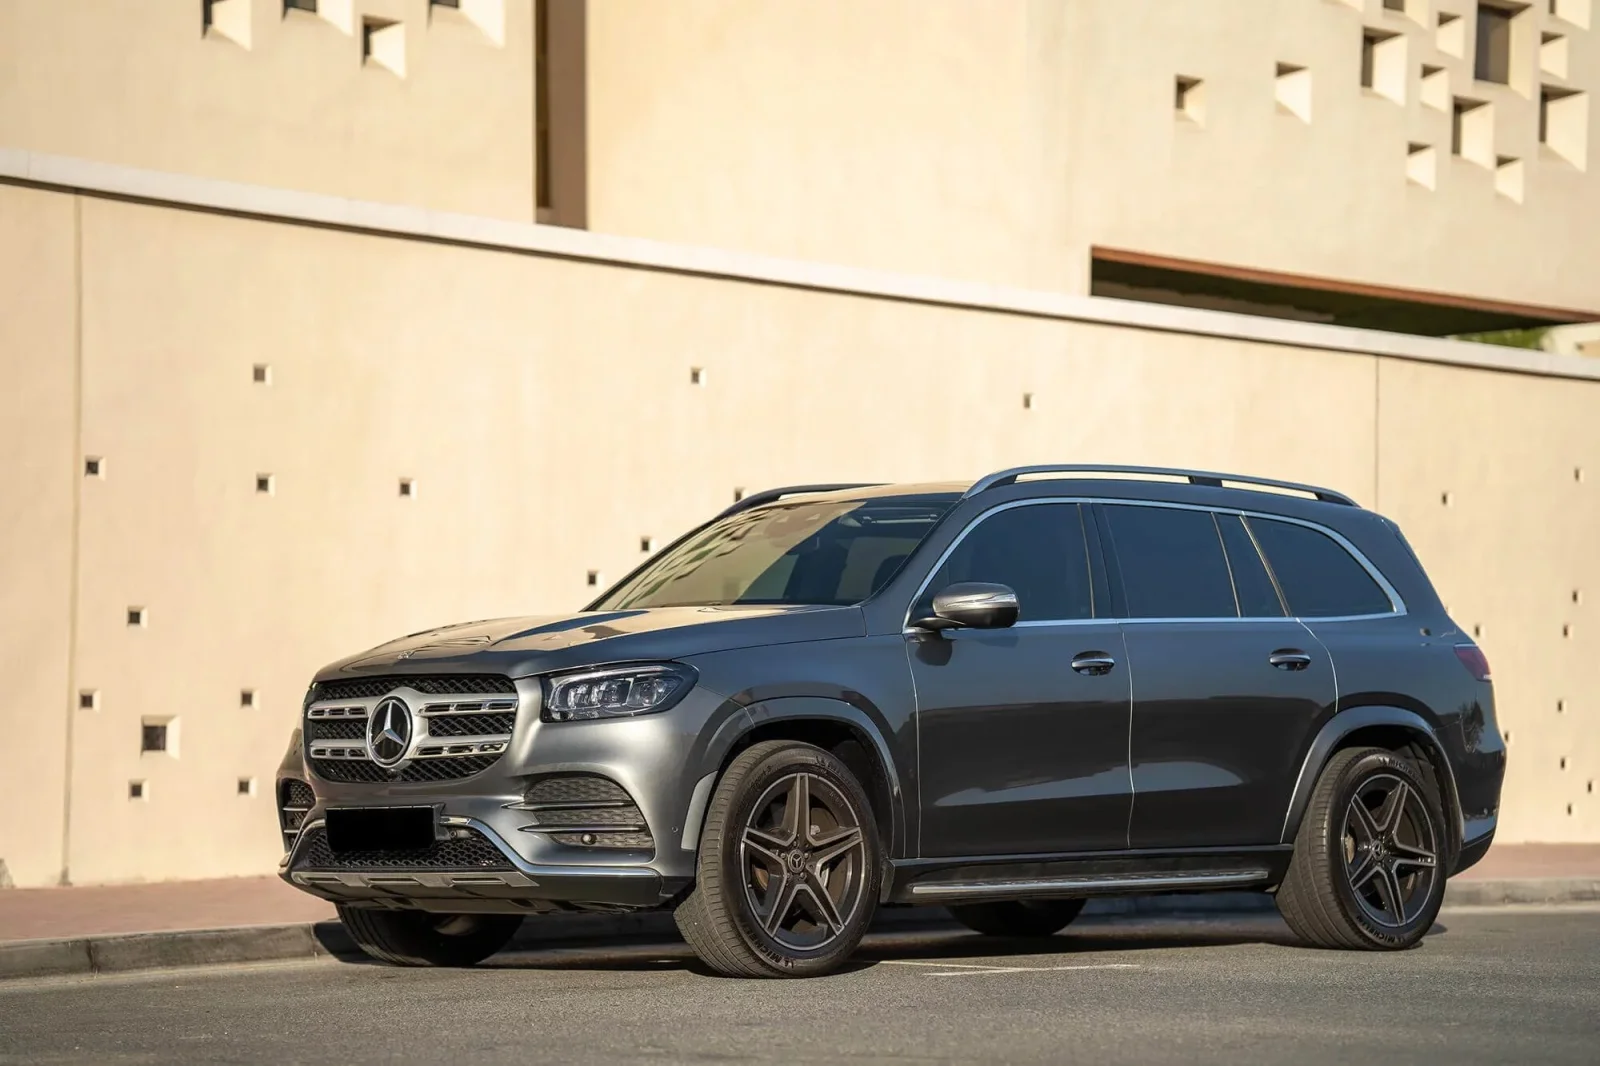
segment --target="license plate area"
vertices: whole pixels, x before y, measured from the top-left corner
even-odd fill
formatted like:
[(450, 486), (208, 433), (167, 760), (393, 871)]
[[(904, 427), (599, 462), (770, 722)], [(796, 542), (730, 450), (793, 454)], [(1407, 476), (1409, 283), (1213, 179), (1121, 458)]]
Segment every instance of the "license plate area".
[(424, 851), (434, 844), (437, 820), (435, 808), (428, 806), (411, 807), (333, 808), (325, 812), (328, 845), (335, 854), (362, 851)]

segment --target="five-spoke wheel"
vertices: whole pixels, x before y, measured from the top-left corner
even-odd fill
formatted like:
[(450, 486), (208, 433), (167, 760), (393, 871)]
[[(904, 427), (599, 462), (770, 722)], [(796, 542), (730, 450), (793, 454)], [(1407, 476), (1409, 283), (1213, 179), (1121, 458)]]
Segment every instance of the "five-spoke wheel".
[(1324, 947), (1391, 949), (1413, 946), (1433, 924), (1443, 897), (1446, 835), (1439, 799), (1413, 763), (1390, 751), (1373, 748), (1351, 748), (1335, 753), (1322, 773), (1298, 832), (1289, 871), (1277, 894), (1279, 908), (1289, 926), (1306, 941)]
[(824, 973), (838, 966), (857, 947), (875, 908), (881, 861), (871, 807), (859, 782), (838, 758), (816, 747), (788, 740), (755, 744), (735, 759), (719, 782), (708, 808), (699, 855), (696, 887), (675, 913), (683, 936), (709, 966), (722, 973), (737, 976), (808, 975)]
[(752, 824), (744, 826), (741, 842), (747, 899), (763, 930), (782, 946), (799, 951), (813, 950), (846, 932), (848, 920), (861, 905), (865, 865), (865, 839), (858, 814), (836, 786), (823, 776), (801, 769), (771, 784), (755, 805)]
[(1432, 882), (1438, 875), (1438, 847), (1434, 823), (1419, 791), (1394, 773), (1376, 773), (1362, 780), (1348, 804), (1342, 838), (1347, 880), (1361, 909), (1371, 921), (1387, 928), (1402, 928), (1415, 917), (1432, 894)]

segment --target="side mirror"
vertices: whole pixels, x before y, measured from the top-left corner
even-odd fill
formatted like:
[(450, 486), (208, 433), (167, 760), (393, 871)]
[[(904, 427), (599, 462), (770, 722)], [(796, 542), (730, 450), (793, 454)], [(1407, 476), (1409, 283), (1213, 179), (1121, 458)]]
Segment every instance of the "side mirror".
[(979, 629), (1006, 628), (1015, 624), (1019, 615), (1019, 605), (1015, 592), (1007, 585), (978, 582), (964, 582), (950, 585), (936, 594), (932, 602), (933, 615), (913, 621), (914, 627), (935, 632), (955, 628), (974, 628)]

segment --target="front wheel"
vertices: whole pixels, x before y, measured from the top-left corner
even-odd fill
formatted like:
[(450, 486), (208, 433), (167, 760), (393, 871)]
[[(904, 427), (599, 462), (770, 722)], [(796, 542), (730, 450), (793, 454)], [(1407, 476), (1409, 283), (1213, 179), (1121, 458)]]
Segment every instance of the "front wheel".
[(882, 862), (873, 813), (864, 789), (841, 760), (817, 747), (789, 740), (757, 743), (735, 758), (717, 785), (707, 811), (698, 858), (696, 886), (674, 914), (685, 939), (707, 966), (728, 977), (817, 976), (838, 968), (857, 947), (875, 912)]
[(348, 932), (365, 953), (379, 960), (397, 965), (459, 967), (471, 966), (489, 957), (509, 943), (522, 922), (521, 916), (493, 914), (446, 915), (414, 910), (388, 910), (338, 905), (338, 914)]
[(1336, 752), (1318, 779), (1296, 839), (1288, 873), (1277, 894), (1278, 907), (1289, 927), (1309, 944), (1330, 948), (1393, 950), (1414, 946), (1434, 923), (1444, 895), (1447, 835), (1439, 800), (1411, 762), (1387, 750), (1357, 747)]
[(1008, 901), (949, 906), (948, 910), (957, 921), (976, 932), (990, 936), (1031, 938), (1051, 936), (1067, 926), (1082, 910), (1086, 901), (1082, 899)]

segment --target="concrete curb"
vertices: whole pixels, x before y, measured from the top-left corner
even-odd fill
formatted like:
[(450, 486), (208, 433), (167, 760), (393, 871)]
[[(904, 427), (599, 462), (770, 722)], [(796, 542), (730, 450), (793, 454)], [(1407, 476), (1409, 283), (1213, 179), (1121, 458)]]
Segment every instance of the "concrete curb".
[[(331, 957), (354, 960), (364, 956), (338, 921), (309, 924), (267, 925), (0, 943), (0, 979), (103, 974), (155, 969)], [(524, 951), (563, 946), (592, 947), (615, 943), (652, 943), (679, 939), (670, 914), (653, 912), (637, 914), (561, 914), (540, 916), (526, 921), (507, 950)], [(1457, 881), (1448, 884), (1445, 906), (1483, 906), (1600, 901), (1600, 878)], [(1198, 894), (1093, 899), (1083, 913), (1096, 916), (1249, 914), (1274, 910), (1272, 896), (1253, 892), (1219, 892)], [(873, 932), (957, 929), (941, 907), (894, 907), (879, 911)]]
[(1600, 878), (1539, 878), (1448, 882), (1444, 901), (1446, 906), (1490, 906), (1514, 904), (1552, 904), (1600, 901)]

